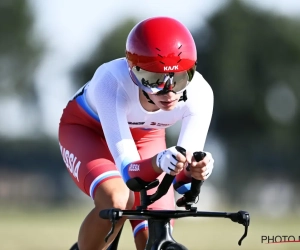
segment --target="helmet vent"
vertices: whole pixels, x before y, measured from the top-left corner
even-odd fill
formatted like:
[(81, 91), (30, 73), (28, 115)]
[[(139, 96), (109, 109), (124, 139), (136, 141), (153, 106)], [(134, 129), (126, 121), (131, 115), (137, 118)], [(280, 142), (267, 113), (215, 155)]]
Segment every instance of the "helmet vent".
[[(178, 55), (179, 58), (182, 53), (181, 51)], [(176, 62), (178, 63), (183, 59), (180, 59)], [(182, 45), (178, 48), (179, 49), (180, 49)]]
[(159, 48), (156, 48), (156, 50), (161, 51)]
[(177, 48), (179, 49), (183, 46), (181, 45)]

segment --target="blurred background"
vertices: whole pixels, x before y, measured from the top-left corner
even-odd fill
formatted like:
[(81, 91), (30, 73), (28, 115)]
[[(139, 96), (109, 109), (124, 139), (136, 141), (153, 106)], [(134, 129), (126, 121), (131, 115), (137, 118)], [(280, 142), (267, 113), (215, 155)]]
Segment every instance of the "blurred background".
[[(299, 113), (300, 89), (300, 2), (296, 0), (191, 0), (187, 2), (167, 0), (139, 1), (54, 0), (50, 1), (26, 0), (1, 0), (0, 5), (0, 208), (0, 250), (35, 249), (68, 249), (76, 240), (80, 223), (93, 205), (92, 201), (78, 190), (69, 177), (60, 154), (57, 136), (58, 123), (64, 107), (76, 90), (91, 78), (99, 65), (107, 61), (124, 56), (125, 42), (128, 33), (135, 24), (145, 18), (162, 15), (177, 18), (189, 28), (196, 41), (198, 53), (198, 70), (211, 85), (215, 96), (214, 113), (205, 149), (211, 152), (216, 160), (213, 174), (203, 187), (198, 206), (201, 210), (227, 211), (243, 209), (250, 212), (252, 219), (248, 237), (244, 243), (244, 249), (299, 249), (300, 243), (268, 245), (261, 243), (261, 235), (300, 235), (300, 196), (298, 192), (300, 185), (300, 163), (298, 158), (300, 146), (300, 117)], [(187, 245), (191, 249), (238, 249), (237, 240), (242, 235), (243, 227), (223, 220), (183, 219), (178, 221), (174, 231), (175, 238)], [(176, 144), (180, 123), (168, 129), (167, 142), (169, 146)], [(130, 229), (127, 225), (121, 249), (134, 249)]]

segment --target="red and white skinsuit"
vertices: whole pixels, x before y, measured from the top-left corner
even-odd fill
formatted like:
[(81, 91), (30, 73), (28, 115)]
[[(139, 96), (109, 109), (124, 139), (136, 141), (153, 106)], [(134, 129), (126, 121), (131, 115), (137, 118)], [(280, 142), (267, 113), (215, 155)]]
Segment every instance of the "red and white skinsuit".
[[(125, 58), (120, 58), (104, 64), (99, 67), (90, 81), (76, 93), (74, 97), (68, 103), (63, 112), (59, 127), (59, 140), (61, 152), (65, 163), (73, 180), (82, 191), (93, 198), (97, 186), (107, 180), (114, 178), (123, 178), (125, 182), (130, 178), (137, 176), (146, 181), (153, 181), (157, 176), (160, 180), (164, 174), (158, 177), (152, 168), (151, 159), (154, 155), (166, 149), (165, 129), (179, 121), (182, 123), (177, 145), (193, 152), (203, 150), (213, 111), (213, 93), (211, 87), (197, 71), (186, 90), (188, 100), (178, 102), (176, 107), (170, 111), (159, 110), (154, 112), (145, 111), (139, 102), (139, 88), (134, 84), (129, 75), (127, 62)], [(154, 209), (174, 209), (175, 205), (173, 188), (170, 188), (169, 193), (150, 206)], [(134, 220), (131, 223), (135, 234), (140, 230), (147, 228), (147, 222)], [(175, 181), (189, 182), (188, 178), (183, 174), (178, 174)], [(137, 195), (136, 195), (136, 206), (140, 203)]]

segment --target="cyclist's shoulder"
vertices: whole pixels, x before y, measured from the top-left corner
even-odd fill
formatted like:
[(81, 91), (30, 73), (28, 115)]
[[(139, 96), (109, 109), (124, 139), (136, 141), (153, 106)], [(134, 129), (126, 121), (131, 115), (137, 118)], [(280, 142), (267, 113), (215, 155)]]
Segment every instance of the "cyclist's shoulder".
[(122, 58), (113, 59), (113, 60), (106, 62), (100, 65), (99, 66), (96, 70), (96, 73), (106, 73), (108, 72), (112, 74), (113, 75), (118, 75), (118, 73), (123, 72), (123, 71), (128, 73), (128, 68), (126, 60), (123, 56)]
[(93, 77), (90, 84), (103, 85), (107, 86), (109, 82), (110, 85), (122, 85), (126, 84), (130, 81), (130, 77), (128, 71), (128, 66), (125, 58), (118, 58), (113, 60), (112, 60), (102, 64), (97, 68)]

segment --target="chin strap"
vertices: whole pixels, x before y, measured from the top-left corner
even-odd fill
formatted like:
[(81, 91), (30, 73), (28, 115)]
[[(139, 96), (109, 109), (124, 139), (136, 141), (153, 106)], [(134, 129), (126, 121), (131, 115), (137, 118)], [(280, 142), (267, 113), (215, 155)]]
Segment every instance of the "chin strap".
[[(184, 101), (184, 103), (187, 99), (187, 92), (185, 89), (182, 95), (179, 99), (179, 101)], [(142, 91), (144, 95), (147, 99), (149, 103), (154, 104), (155, 104), (150, 98), (148, 94), (144, 91)]]
[(180, 97), (179, 101), (184, 101), (184, 103), (187, 99), (187, 92), (185, 89), (183, 93), (184, 94)]
[(144, 91), (142, 91), (144, 95), (147, 99), (149, 103), (154, 104), (154, 103), (150, 98), (148, 94), (143, 90)]

